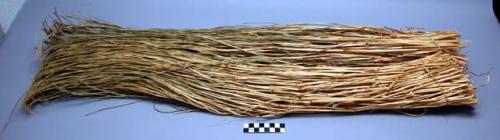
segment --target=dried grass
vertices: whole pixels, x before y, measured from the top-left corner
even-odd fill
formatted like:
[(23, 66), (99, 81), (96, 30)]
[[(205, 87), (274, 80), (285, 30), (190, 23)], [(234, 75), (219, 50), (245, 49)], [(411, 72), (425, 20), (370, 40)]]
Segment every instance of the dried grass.
[(24, 98), (25, 109), (30, 112), (34, 105), (65, 97), (107, 97), (111, 98), (132, 97), (179, 102), (220, 115), (251, 116), (267, 117), (292, 113), (353, 112), (372, 110), (429, 108), (451, 105), (472, 105), (478, 102), (475, 96), (474, 88), (464, 70), (466, 66), (466, 59), (458, 50), (463, 47), (457, 32), (449, 31), (426, 32), (413, 30), (398, 30), (386, 28), (339, 25), (313, 25), (309, 24), (279, 25), (252, 27), (223, 27), (207, 29), (133, 29), (91, 20), (73, 22), (56, 19), (51, 26), (46, 24), (44, 28), (47, 38), (40, 48), (42, 59), (41, 66)]

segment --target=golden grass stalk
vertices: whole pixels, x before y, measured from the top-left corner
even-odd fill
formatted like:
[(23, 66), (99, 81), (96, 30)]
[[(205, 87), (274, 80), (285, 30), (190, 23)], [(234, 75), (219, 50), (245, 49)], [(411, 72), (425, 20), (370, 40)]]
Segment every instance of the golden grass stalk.
[(112, 98), (133, 97), (169, 101), (176, 101), (220, 115), (251, 116), (267, 117), (292, 113), (353, 112), (373, 110), (429, 108), (451, 105), (471, 105), (477, 103), (473, 86), (464, 70), (466, 66), (466, 59), (458, 50), (463, 47), (457, 32), (449, 31), (426, 32), (411, 30), (398, 30), (386, 28), (339, 25), (315, 25), (305, 24), (250, 27), (223, 27), (207, 29), (133, 29), (91, 20), (75, 23), (59, 20), (43, 27), (47, 37), (40, 49), (42, 56), (41, 66), (24, 98), (25, 109), (29, 112), (37, 104), (65, 97), (108, 97)]

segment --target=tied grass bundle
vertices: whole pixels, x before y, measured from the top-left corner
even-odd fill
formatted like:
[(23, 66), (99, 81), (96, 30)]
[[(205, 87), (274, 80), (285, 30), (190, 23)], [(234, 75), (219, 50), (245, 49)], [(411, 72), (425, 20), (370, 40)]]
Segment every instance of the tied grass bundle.
[(279, 25), (252, 27), (223, 27), (207, 29), (133, 29), (91, 20), (76, 22), (65, 21), (58, 19), (50, 26), (46, 24), (44, 28), (47, 38), (40, 48), (42, 59), (41, 66), (24, 98), (25, 109), (29, 112), (37, 104), (64, 97), (105, 97), (114, 98), (131, 97), (180, 102), (220, 115), (250, 116), (268, 117), (292, 113), (353, 112), (372, 110), (429, 108), (451, 105), (472, 105), (478, 102), (475, 96), (475, 89), (465, 72), (466, 59), (458, 50), (464, 47), (460, 42), (459, 33), (451, 31), (426, 32), (411, 30), (398, 30), (386, 28), (339, 25)]

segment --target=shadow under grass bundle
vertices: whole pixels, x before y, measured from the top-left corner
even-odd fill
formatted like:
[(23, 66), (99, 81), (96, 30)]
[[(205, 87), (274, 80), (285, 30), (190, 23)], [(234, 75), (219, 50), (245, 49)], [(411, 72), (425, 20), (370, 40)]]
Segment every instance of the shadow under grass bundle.
[(474, 88), (465, 72), (466, 59), (458, 50), (463, 47), (457, 32), (449, 31), (426, 32), (411, 30), (398, 30), (386, 28), (339, 25), (316, 25), (304, 24), (249, 27), (223, 27), (207, 29), (132, 29), (92, 20), (76, 22), (63, 21), (59, 19), (54, 21), (52, 25), (45, 25), (44, 30), (47, 36), (44, 44), (39, 48), (41, 56), (41, 66), (24, 98), (24, 104), (26, 111), (30, 112), (35, 105), (60, 98), (71, 97), (107, 97), (111, 98), (132, 97), (185, 103), (199, 109), (222, 115), (249, 116), (267, 117), (292, 113), (353, 112), (372, 110), (429, 108), (451, 105), (472, 105), (478, 102), (475, 96)]

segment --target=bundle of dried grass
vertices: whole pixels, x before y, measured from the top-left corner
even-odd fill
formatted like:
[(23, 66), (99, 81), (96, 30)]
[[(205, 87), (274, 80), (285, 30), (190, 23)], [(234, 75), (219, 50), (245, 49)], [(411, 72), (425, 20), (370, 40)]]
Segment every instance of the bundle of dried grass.
[(208, 29), (131, 29), (92, 20), (77, 23), (57, 20), (52, 25), (43, 27), (47, 37), (41, 48), (42, 60), (41, 66), (24, 98), (25, 110), (30, 111), (37, 104), (64, 97), (132, 97), (181, 102), (216, 114), (242, 116), (255, 116), (266, 117), (291, 113), (350, 112), (384, 109), (408, 109), (437, 107), (449, 105), (471, 105), (477, 103), (473, 86), (465, 73), (466, 59), (458, 50), (464, 46), (460, 44), (459, 33), (451, 31), (426, 32), (411, 30), (398, 30), (386, 28), (339, 25), (280, 25), (253, 27), (223, 27)]

